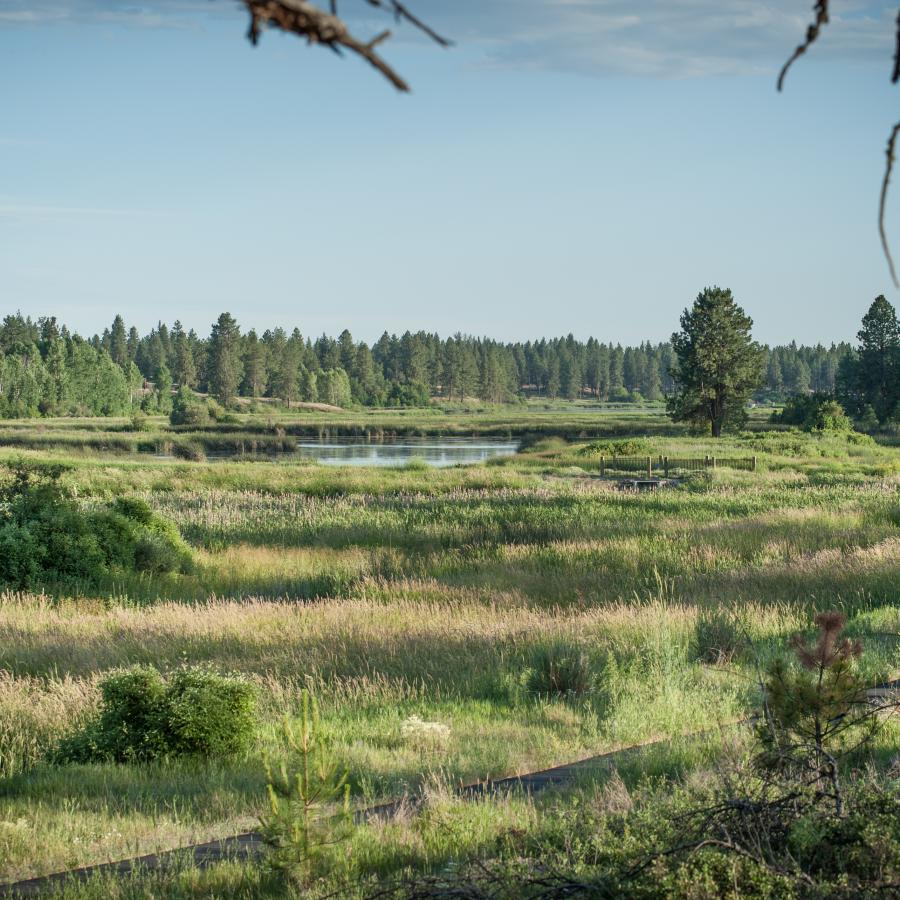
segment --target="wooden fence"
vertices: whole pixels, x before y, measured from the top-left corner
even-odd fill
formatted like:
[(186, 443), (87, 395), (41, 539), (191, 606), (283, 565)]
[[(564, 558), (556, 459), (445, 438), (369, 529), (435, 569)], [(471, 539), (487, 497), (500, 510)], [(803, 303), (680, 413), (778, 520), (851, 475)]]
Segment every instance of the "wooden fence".
[(741, 458), (723, 458), (712, 456), (691, 458), (659, 456), (600, 457), (600, 477), (614, 477), (621, 476), (655, 478), (682, 477), (711, 469), (722, 468), (750, 471), (756, 471), (757, 460), (756, 456)]

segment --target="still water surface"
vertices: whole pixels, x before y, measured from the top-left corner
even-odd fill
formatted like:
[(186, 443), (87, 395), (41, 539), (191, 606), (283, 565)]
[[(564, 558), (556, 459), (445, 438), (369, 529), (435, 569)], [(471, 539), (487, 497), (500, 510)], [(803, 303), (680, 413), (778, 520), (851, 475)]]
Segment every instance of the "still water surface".
[(356, 438), (339, 439), (305, 440), (298, 442), (298, 453), (305, 458), (316, 459), (319, 463), (327, 465), (382, 466), (401, 466), (413, 459), (420, 459), (430, 466), (441, 467), (482, 462), (493, 457), (514, 455), (519, 449), (519, 441), (467, 437), (403, 437), (372, 443)]

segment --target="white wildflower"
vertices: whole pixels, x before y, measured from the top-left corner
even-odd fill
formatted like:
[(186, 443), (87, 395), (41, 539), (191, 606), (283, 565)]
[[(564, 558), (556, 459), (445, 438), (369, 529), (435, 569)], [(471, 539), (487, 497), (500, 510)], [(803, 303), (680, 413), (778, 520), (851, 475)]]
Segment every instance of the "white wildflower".
[(423, 720), (418, 716), (413, 715), (404, 720), (401, 724), (400, 729), (402, 737), (414, 745), (423, 748), (433, 748), (443, 746), (449, 737), (450, 733), (450, 727), (440, 722)]

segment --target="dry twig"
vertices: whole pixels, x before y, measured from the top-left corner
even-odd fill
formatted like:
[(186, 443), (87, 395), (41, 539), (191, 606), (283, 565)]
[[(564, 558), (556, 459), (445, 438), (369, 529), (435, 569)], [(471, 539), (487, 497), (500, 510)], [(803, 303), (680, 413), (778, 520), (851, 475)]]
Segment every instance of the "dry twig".
[(797, 59), (804, 54), (817, 39), (822, 29), (829, 21), (829, 0), (816, 0), (814, 8), (815, 20), (808, 26), (804, 42), (797, 47), (794, 52), (784, 65), (779, 75), (777, 86), (779, 92), (783, 90), (784, 81), (789, 70)]
[(889, 186), (895, 160), (895, 149), (898, 136), (900, 132), (900, 122), (894, 125), (889, 138), (886, 151), (887, 160), (880, 193), (878, 226), (883, 249), (887, 260), (891, 276), (895, 286), (900, 286), (897, 276), (894, 263), (886, 233), (885, 223), (886, 205)]
[(895, 48), (894, 67), (891, 81), (896, 84), (900, 78), (900, 12), (898, 12), (895, 29)]
[[(381, 73), (400, 91), (409, 92), (409, 86), (374, 49), (392, 35), (390, 31), (383, 31), (367, 42), (360, 40), (352, 35), (342, 19), (338, 18), (336, 0), (330, 0), (330, 13), (305, 0), (243, 0), (251, 16), (248, 38), (254, 45), (258, 42), (263, 27), (273, 26), (306, 38), (308, 43), (326, 46), (338, 53), (344, 48), (356, 53)], [(406, 20), (442, 46), (448, 46), (450, 42), (438, 34), (407, 10), (405, 6), (395, 0), (365, 0), (370, 6), (390, 10), (397, 20)]]

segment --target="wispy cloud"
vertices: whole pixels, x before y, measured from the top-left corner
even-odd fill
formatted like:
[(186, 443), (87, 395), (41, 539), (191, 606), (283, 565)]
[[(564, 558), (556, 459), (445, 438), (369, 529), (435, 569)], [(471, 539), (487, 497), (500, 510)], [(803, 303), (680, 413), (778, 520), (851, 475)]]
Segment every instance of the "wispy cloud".
[(0, 219), (20, 219), (63, 220), (91, 217), (109, 218), (113, 217), (134, 218), (157, 217), (165, 214), (157, 211), (141, 209), (104, 207), (58, 205), (21, 201), (10, 201), (0, 198)]
[(113, 24), (139, 28), (163, 28), (195, 26), (205, 18), (227, 14), (233, 16), (238, 6), (236, 0), (212, 3), (208, 0), (148, 0), (144, 3), (122, 2), (115, 0), (4, 0), (4, 9), (0, 10), (0, 26), (72, 24)]
[[(411, 7), (431, 24), (466, 45), (480, 48), (491, 65), (658, 77), (681, 77), (768, 72), (801, 41), (813, 12), (811, 0), (545, 0), (410, 0)], [(0, 26), (99, 22), (151, 28), (196, 25), (209, 16), (234, 16), (240, 5), (236, 0), (148, 0), (142, 3), (107, 0), (6, 0), (4, 11), (0, 11)], [(832, 22), (823, 33), (814, 56), (877, 61), (891, 52), (894, 6), (871, 0), (838, 0), (833, 5)], [(358, 14), (368, 26), (370, 10), (363, 0), (342, 0), (341, 12), (351, 19)], [(402, 36), (413, 36), (411, 29), (400, 29)]]
[[(593, 74), (619, 74), (658, 77), (680, 77), (767, 72), (785, 58), (802, 38), (812, 15), (812, 0), (566, 0), (496, 0), (487, 4), (472, 0), (459, 0), (434, 11), (441, 26), (465, 41), (489, 42), (486, 55), (493, 64), (582, 71)], [(889, 65), (896, 8), (885, 3), (847, 1), (833, 4), (832, 21), (816, 49), (816, 56), (881, 60), (880, 52), (887, 52)]]

